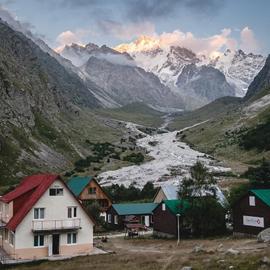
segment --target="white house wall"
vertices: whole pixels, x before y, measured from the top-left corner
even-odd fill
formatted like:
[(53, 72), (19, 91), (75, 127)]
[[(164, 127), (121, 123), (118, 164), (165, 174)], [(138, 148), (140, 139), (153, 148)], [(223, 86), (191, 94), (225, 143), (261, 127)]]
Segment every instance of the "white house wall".
[[(49, 187), (47, 190), (34, 206), (29, 212), (18, 226), (16, 230), (15, 239), (15, 248), (17, 253), (20, 254), (20, 257), (24, 257), (23, 252), (29, 253), (32, 249), (38, 253), (39, 253), (38, 249), (40, 249), (40, 253), (44, 255), (44, 248), (47, 254), (48, 250), (48, 236), (45, 236), (44, 243), (45, 247), (38, 247), (34, 247), (34, 235), (32, 231), (32, 222), (34, 218), (34, 208), (45, 208), (45, 216), (44, 220), (68, 220), (67, 211), (68, 207), (73, 206), (77, 206), (77, 218), (81, 218), (81, 229), (77, 229), (77, 244), (67, 245), (67, 233), (60, 233), (60, 253), (71, 253), (75, 254), (77, 250), (85, 250), (77, 247), (93, 247), (93, 223), (92, 221), (79, 204), (63, 184), (61, 181), (57, 180), (52, 184), (50, 188), (55, 186), (62, 187), (64, 191), (62, 196), (49, 196)], [(43, 255), (38, 255), (39, 257)]]

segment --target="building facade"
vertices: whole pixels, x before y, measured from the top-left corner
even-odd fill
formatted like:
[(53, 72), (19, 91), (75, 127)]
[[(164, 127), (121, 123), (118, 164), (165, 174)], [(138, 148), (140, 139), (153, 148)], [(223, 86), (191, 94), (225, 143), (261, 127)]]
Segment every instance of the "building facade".
[(233, 220), (233, 226), (234, 234), (237, 235), (241, 234), (246, 235), (256, 235), (263, 230), (270, 227), (270, 189), (252, 189), (235, 203), (232, 210), (233, 210), (232, 216)]
[(52, 256), (88, 254), (92, 252), (93, 248), (93, 230), (94, 222), (92, 218), (87, 214), (82, 206), (60, 177), (56, 175), (33, 175), (25, 178), (17, 188), (0, 198), (0, 215), (3, 226), (1, 230), (2, 234), (2, 247), (13, 259), (37, 259)]
[(188, 203), (187, 202), (183, 202), (180, 200), (164, 200), (163, 202), (159, 203), (155, 209), (153, 211), (153, 231), (154, 235), (161, 237), (170, 238), (177, 237), (178, 235), (178, 218), (179, 220), (179, 231), (182, 236), (185, 232), (183, 228), (183, 218), (182, 216), (185, 211), (188, 207)]
[(113, 229), (123, 229), (127, 223), (134, 223), (132, 222), (140, 223), (146, 226), (147, 227), (151, 227), (153, 224), (153, 211), (157, 205), (156, 203), (131, 203), (129, 204), (112, 204), (112, 205), (107, 211), (106, 216), (107, 214), (106, 220), (107, 224)]
[(108, 195), (107, 194), (93, 177), (89, 176), (83, 177), (79, 176), (71, 178), (68, 182), (68, 186), (72, 191), (75, 196), (84, 204), (90, 203), (94, 201), (98, 202), (101, 208), (101, 212), (105, 214), (108, 208), (112, 205), (112, 201)]

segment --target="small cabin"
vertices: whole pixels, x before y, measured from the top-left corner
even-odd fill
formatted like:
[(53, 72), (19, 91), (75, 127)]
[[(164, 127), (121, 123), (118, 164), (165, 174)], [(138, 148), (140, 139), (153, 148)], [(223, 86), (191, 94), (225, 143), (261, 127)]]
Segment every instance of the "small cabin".
[(105, 213), (112, 203), (112, 201), (108, 194), (105, 192), (99, 184), (93, 177), (89, 176), (81, 177), (83, 176), (72, 177), (68, 182), (68, 186), (76, 197), (85, 205), (90, 202), (94, 201), (98, 202), (101, 208), (101, 212), (105, 214)]
[(179, 198), (178, 193), (177, 187), (173, 185), (166, 185), (159, 187), (153, 199), (154, 204), (155, 203), (159, 203), (166, 200), (177, 200)]
[(165, 200), (160, 203), (157, 206), (153, 211), (153, 230), (154, 235), (161, 237), (168, 238), (173, 238), (178, 236), (178, 220), (177, 220), (179, 217), (179, 221), (180, 235), (183, 235), (184, 231), (183, 226), (183, 215), (188, 207), (188, 202), (181, 200)]
[(108, 225), (113, 229), (124, 229), (126, 224), (135, 223), (139, 223), (144, 225), (147, 227), (151, 227), (153, 223), (153, 211), (157, 205), (156, 203), (131, 203), (127, 204), (112, 204), (110, 208), (107, 211), (106, 216), (107, 214), (106, 220)]
[(263, 230), (270, 227), (270, 189), (252, 189), (235, 203), (232, 210), (233, 226), (233, 230), (235, 235), (256, 235)]

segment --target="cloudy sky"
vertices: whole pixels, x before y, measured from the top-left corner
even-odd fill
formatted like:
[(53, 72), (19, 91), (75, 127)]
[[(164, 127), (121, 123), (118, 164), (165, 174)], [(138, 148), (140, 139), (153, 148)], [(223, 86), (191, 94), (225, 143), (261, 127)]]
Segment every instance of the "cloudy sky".
[(41, 36), (51, 47), (59, 49), (66, 44), (76, 43), (83, 44), (90, 42), (100, 45), (105, 44), (112, 47), (132, 41), (141, 35), (149, 35), (156, 38), (163, 44), (178, 44), (190, 48), (196, 52), (206, 53), (210, 54), (217, 51), (222, 51), (228, 48), (234, 49), (239, 48), (249, 52), (268, 54), (270, 50), (270, 21), (269, 16), (270, 0), (150, 0), (0, 0), (0, 17), (3, 9), (7, 10), (33, 32)]

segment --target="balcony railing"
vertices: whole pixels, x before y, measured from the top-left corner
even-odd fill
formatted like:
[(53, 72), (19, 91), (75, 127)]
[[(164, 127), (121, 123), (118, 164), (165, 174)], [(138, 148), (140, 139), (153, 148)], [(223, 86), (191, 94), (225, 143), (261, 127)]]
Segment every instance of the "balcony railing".
[(69, 230), (80, 229), (81, 227), (81, 219), (77, 218), (78, 219), (74, 219), (56, 220), (33, 220), (32, 223), (32, 230), (35, 231), (50, 231), (65, 230)]

